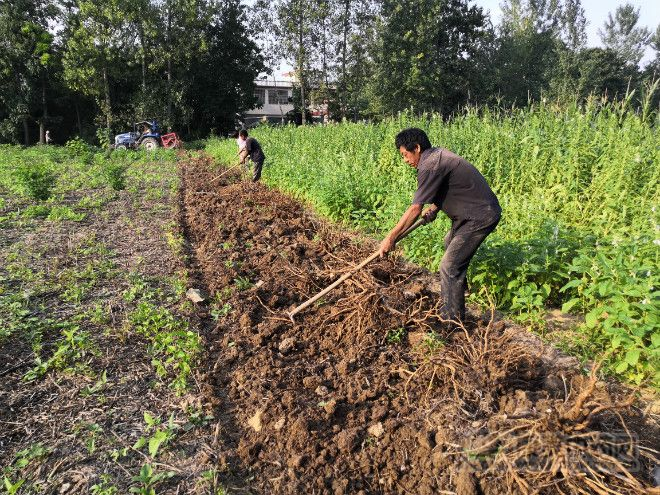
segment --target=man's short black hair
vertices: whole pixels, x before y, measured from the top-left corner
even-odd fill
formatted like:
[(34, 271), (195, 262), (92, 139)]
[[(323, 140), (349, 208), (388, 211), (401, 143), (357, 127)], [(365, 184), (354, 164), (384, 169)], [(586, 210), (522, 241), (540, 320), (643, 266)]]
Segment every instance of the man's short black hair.
[(248, 137), (248, 133), (247, 130), (243, 129), (241, 129), (239, 133), (240, 136), (245, 139), (246, 138)]
[(397, 149), (403, 146), (407, 151), (412, 152), (415, 150), (416, 145), (420, 145), (420, 150), (421, 152), (432, 147), (432, 146), (426, 133), (422, 129), (416, 128), (407, 128), (398, 133), (395, 139), (395, 144)]

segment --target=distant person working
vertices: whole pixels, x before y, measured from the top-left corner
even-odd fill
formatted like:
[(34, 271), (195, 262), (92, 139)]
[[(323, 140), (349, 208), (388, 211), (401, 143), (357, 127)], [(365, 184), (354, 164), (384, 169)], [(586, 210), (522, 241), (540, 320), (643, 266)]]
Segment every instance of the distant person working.
[(233, 138), (235, 138), (237, 143), (238, 150), (237, 155), (239, 156), (240, 164), (245, 164), (246, 159), (247, 155), (248, 154), (244, 153), (246, 140), (239, 135), (239, 131), (237, 131), (233, 134)]
[(242, 163), (245, 162), (245, 158), (249, 156), (254, 165), (252, 182), (257, 182), (261, 177), (262, 169), (265, 158), (265, 156), (259, 143), (256, 139), (248, 136), (248, 132), (243, 128), (239, 133), (239, 137), (245, 141), (245, 146), (241, 152), (240, 150), (240, 155)]

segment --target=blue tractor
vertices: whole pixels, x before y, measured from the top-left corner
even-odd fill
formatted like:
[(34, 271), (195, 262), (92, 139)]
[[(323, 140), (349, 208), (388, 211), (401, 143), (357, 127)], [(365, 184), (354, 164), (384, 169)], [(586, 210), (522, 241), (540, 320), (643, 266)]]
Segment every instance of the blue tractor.
[(156, 119), (149, 121), (143, 121), (134, 123), (134, 131), (121, 134), (115, 136), (114, 149), (135, 149), (142, 148), (146, 150), (154, 150), (162, 145), (162, 138)]

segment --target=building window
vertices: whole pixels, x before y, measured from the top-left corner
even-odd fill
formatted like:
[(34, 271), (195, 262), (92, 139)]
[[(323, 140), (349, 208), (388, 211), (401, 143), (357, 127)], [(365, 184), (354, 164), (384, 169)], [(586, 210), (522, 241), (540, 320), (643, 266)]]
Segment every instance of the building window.
[(255, 89), (254, 91), (254, 95), (257, 100), (257, 105), (260, 106), (265, 104), (265, 90), (263, 89)]
[(284, 89), (268, 89), (268, 94), (269, 104), (285, 105), (289, 103), (289, 97), (288, 90)]

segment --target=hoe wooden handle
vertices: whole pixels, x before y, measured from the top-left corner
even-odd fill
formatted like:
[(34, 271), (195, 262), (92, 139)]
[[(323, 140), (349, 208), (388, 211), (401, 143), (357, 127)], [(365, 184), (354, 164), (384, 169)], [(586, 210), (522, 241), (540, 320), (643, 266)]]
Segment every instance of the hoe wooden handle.
[(238, 163), (227, 169), (219, 175), (215, 177), (209, 181), (210, 183), (215, 181), (219, 179), (229, 172), (234, 169), (240, 165), (240, 163)]
[[(331, 291), (355, 273), (360, 270), (379, 256), (379, 251), (377, 250), (357, 266), (347, 272), (330, 285), (288, 313), (290, 320), (294, 321), (293, 317), (298, 313), (311, 305), (319, 299)], [(396, 242), (398, 242), (409, 234), (414, 230), (425, 223), (425, 220), (421, 218), (398, 237)]]

